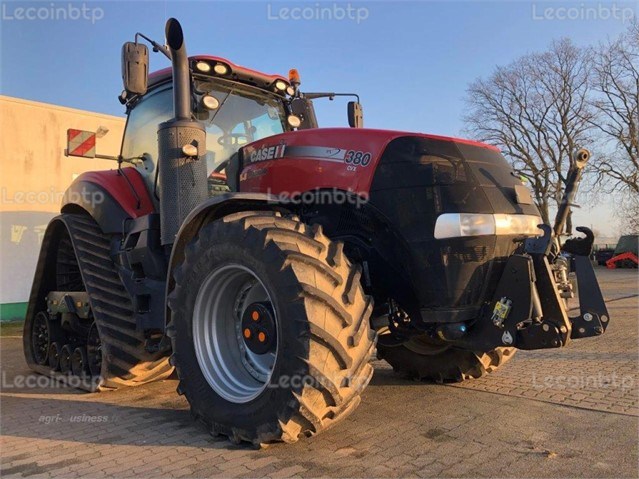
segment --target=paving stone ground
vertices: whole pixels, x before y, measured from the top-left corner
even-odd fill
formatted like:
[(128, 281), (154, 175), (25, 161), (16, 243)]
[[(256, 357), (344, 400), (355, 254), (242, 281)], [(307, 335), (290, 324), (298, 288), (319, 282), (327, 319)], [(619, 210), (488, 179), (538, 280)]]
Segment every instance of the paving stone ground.
[(602, 268), (597, 270), (599, 278), (609, 311), (614, 320), (603, 336), (576, 341), (565, 348), (550, 350), (518, 351), (513, 361), (490, 376), (458, 385), (459, 387), (529, 398), (537, 400), (595, 410), (615, 412), (639, 417), (639, 368), (638, 355), (639, 321), (637, 293), (637, 273), (632, 271), (610, 270)]
[(597, 270), (610, 309), (611, 323), (604, 337), (576, 341), (564, 349), (518, 353), (504, 368), (487, 378), (454, 387), (406, 381), (396, 376), (384, 362), (375, 361), (376, 374), (355, 414), (320, 436), (291, 445), (276, 445), (259, 450), (211, 437), (191, 419), (186, 401), (175, 393), (176, 381), (169, 380), (141, 387), (91, 395), (62, 387), (54, 387), (29, 372), (23, 359), (20, 337), (0, 338), (0, 476), (5, 477), (275, 477), (638, 477), (639, 385), (638, 339), (639, 304), (637, 271)]

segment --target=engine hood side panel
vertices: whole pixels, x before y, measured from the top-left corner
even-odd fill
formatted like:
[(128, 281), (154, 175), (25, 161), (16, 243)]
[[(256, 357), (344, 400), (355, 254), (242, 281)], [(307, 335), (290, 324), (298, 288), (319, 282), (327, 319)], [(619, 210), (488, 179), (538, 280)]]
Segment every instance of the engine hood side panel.
[[(327, 129), (316, 129), (291, 132), (269, 137), (246, 146), (242, 149), (243, 167), (240, 173), (240, 191), (268, 193), (279, 195), (293, 194), (320, 188), (332, 188), (364, 194), (368, 194), (377, 163), (386, 145), (395, 135), (381, 134), (375, 130)], [(352, 161), (357, 156), (358, 160)]]

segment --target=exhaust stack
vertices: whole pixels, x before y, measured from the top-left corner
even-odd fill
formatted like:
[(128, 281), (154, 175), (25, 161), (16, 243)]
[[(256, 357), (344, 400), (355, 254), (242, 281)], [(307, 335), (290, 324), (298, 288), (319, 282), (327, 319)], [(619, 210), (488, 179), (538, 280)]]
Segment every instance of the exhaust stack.
[[(176, 19), (172, 18), (166, 22), (166, 43), (171, 56), (173, 75), (174, 118), (158, 126), (158, 135), (159, 157), (158, 161), (161, 228), (161, 243), (165, 245), (173, 243), (182, 223), (191, 210), (207, 199), (206, 136), (205, 127), (199, 122), (192, 119), (191, 110), (190, 73), (182, 28)], [(188, 153), (193, 147), (183, 148), (188, 145), (195, 147), (197, 154)]]
[(191, 120), (190, 101), (190, 83), (188, 63), (188, 59), (184, 42), (183, 31), (178, 21), (171, 17), (167, 22), (165, 30), (166, 42), (171, 57), (173, 74), (173, 85), (174, 115), (176, 120)]

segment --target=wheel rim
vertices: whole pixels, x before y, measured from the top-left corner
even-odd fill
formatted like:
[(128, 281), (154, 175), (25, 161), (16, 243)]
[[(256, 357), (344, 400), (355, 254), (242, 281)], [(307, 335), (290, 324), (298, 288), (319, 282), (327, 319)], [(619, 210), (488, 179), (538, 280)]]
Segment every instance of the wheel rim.
[[(229, 264), (214, 269), (203, 282), (196, 297), (193, 316), (193, 334), (196, 357), (204, 377), (215, 392), (228, 401), (235, 403), (245, 403), (259, 396), (266, 387), (272, 375), (278, 352), (278, 318), (272, 307), (272, 300), (264, 284), (250, 269), (238, 264)], [(254, 344), (249, 341), (257, 332), (246, 334), (247, 313), (252, 312), (259, 304), (263, 313), (265, 304), (270, 307), (271, 317), (260, 318), (259, 321), (268, 321), (269, 329), (263, 329), (273, 336), (267, 351), (260, 354), (254, 351)]]
[(40, 365), (47, 365), (49, 345), (49, 336), (48, 319), (45, 313), (39, 312), (35, 316), (32, 328), (32, 346), (35, 362)]

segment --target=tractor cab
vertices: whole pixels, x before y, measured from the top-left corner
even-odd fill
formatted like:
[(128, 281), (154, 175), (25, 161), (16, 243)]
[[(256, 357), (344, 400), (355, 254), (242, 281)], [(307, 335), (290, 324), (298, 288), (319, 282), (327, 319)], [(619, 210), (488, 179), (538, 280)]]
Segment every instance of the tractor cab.
[[(237, 65), (223, 58), (212, 56), (196, 56), (188, 59), (190, 79), (190, 116), (202, 124), (206, 132), (206, 150), (205, 155), (209, 197), (222, 191), (237, 190), (237, 181), (226, 182), (227, 169), (235, 174), (239, 166), (236, 160), (238, 151), (241, 147), (272, 136), (296, 130), (314, 129), (318, 127), (312, 100), (319, 98), (354, 97), (358, 100), (348, 102), (347, 112), (349, 125), (354, 128), (363, 127), (363, 114), (358, 95), (351, 93), (322, 92), (318, 93), (300, 93), (300, 74), (294, 69), (290, 70), (288, 79), (282, 76), (266, 74)], [(173, 118), (175, 93), (171, 67), (151, 74), (147, 83), (138, 84), (148, 65), (143, 53), (141, 61), (130, 61), (139, 57), (140, 43), (126, 43), (122, 62), (125, 66), (125, 89), (119, 100), (127, 106), (128, 118), (120, 159), (145, 157), (145, 161), (135, 163), (145, 177), (150, 191), (157, 192), (157, 160), (158, 156), (157, 125)]]
[[(295, 90), (286, 79), (280, 76), (262, 74), (240, 67), (220, 58), (207, 56), (190, 58), (193, 75), (192, 104), (193, 115), (206, 129), (206, 151), (205, 156), (210, 196), (226, 189), (225, 170), (242, 146), (271, 136), (289, 131), (300, 126), (301, 119), (292, 113), (291, 103)], [(157, 191), (157, 164), (158, 156), (157, 125), (171, 119), (173, 115), (173, 88), (170, 68), (150, 75), (148, 91), (144, 95), (124, 96), (123, 100), (127, 107), (128, 118), (122, 145), (121, 158), (145, 157), (146, 161), (134, 163), (145, 177), (150, 191)]]

